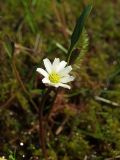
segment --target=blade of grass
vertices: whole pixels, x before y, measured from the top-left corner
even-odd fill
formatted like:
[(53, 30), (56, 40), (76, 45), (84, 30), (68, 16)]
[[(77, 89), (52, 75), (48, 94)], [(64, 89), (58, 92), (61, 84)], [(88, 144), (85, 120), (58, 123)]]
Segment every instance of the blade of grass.
[(92, 9), (92, 5), (88, 5), (88, 7), (87, 5), (78, 19), (74, 29), (71, 37), (71, 42), (69, 50), (68, 48), (67, 62), (69, 63), (72, 51), (74, 47), (78, 41), (80, 37), (84, 27), (86, 20)]

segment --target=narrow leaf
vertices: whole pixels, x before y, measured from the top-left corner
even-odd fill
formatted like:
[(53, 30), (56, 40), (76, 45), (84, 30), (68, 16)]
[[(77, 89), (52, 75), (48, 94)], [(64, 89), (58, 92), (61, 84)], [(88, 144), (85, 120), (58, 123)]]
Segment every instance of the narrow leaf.
[(87, 5), (78, 19), (73, 32), (71, 38), (71, 43), (70, 47), (68, 51), (68, 62), (69, 62), (71, 54), (72, 51), (74, 47), (78, 41), (80, 37), (84, 27), (86, 20), (92, 9), (92, 5), (88, 5), (88, 7)]
[(3, 46), (5, 50), (9, 57), (10, 58), (12, 58), (14, 51), (14, 42), (10, 41), (11, 40), (6, 40), (3, 44)]
[(71, 48), (73, 48), (76, 43), (79, 39), (81, 34), (84, 27), (84, 26), (86, 19), (90, 13), (92, 8), (92, 6), (90, 5), (86, 7), (83, 11), (77, 22), (72, 35), (71, 38)]

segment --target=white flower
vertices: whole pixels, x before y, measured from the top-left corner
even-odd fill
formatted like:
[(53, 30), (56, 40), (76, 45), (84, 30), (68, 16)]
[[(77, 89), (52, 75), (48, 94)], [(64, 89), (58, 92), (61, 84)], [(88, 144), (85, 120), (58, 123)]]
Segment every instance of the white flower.
[(47, 59), (43, 59), (44, 65), (46, 70), (45, 70), (41, 68), (37, 68), (37, 70), (35, 70), (44, 76), (44, 78), (42, 80), (43, 83), (47, 83), (49, 85), (56, 87), (56, 88), (60, 86), (61, 87), (68, 88), (68, 89), (72, 88), (70, 86), (65, 83), (67, 83), (74, 80), (74, 77), (69, 75), (69, 73), (72, 69), (72, 67), (70, 66), (65, 67), (67, 64), (67, 62), (63, 61), (61, 61), (61, 63), (59, 58), (55, 58), (52, 64), (51, 64), (50, 60), (46, 58)]

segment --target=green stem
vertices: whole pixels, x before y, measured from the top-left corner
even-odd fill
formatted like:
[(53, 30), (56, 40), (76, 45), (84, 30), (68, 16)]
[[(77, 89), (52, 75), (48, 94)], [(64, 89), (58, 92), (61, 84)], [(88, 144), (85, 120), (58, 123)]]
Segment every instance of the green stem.
[(70, 45), (70, 47), (67, 54), (68, 54), (67, 60), (66, 60), (69, 65), (71, 55), (72, 53), (72, 47)]

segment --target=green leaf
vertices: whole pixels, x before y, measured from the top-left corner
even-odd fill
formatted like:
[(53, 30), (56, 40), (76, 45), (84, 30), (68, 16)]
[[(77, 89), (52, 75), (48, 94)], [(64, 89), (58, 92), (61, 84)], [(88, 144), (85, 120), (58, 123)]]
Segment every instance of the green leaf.
[(14, 151), (14, 153), (11, 151), (9, 151), (10, 156), (9, 154), (8, 160), (16, 160), (15, 155), (16, 153)]
[(78, 70), (78, 73), (80, 69), (83, 61), (85, 57), (88, 50), (89, 42), (89, 38), (87, 33), (85, 29), (83, 29), (80, 40), (79, 40), (77, 45), (78, 47), (78, 51), (80, 52), (73, 52), (77, 49), (75, 46), (75, 50), (74, 48), (71, 54), (70, 60), (70, 64), (71, 64), (75, 65), (73, 67), (75, 71), (76, 69), (76, 73)]
[(9, 39), (7, 39), (3, 44), (3, 46), (5, 50), (9, 57), (10, 58), (12, 58), (14, 51), (14, 42), (13, 42)]
[(16, 95), (17, 99), (23, 110), (27, 112), (27, 113), (31, 113), (28, 100), (27, 99), (21, 92), (17, 92)]
[(88, 7), (87, 5), (78, 19), (73, 32), (71, 38), (71, 43), (70, 47), (68, 51), (68, 62), (69, 62), (71, 54), (72, 51), (74, 47), (78, 41), (80, 37), (84, 27), (86, 20), (92, 9), (92, 5), (88, 5)]
[(25, 14), (25, 19), (28, 25), (34, 34), (35, 33), (37, 32), (37, 26), (34, 20), (33, 14), (32, 13), (28, 4), (29, 4), (29, 1), (21, 1), (23, 5)]
[(72, 51), (69, 63), (72, 64), (74, 64), (75, 61), (78, 57), (80, 53), (80, 49), (78, 48), (76, 48)]
[(33, 95), (38, 95), (42, 94), (42, 90), (40, 89), (32, 89), (34, 90), (30, 90), (30, 93)]

